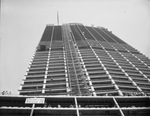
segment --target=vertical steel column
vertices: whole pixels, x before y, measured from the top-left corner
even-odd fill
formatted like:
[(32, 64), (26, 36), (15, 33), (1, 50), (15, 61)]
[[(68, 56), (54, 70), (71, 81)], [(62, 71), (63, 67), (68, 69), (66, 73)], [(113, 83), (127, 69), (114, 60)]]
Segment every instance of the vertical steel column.
[(77, 98), (75, 97), (74, 96), (75, 104), (75, 105), (77, 116), (80, 116), (78, 106)]
[(113, 99), (116, 105), (119, 109), (121, 116), (125, 116), (117, 102), (114, 96)]
[(35, 104), (33, 104), (32, 107), (30, 114), (30, 116), (34, 116), (33, 115)]
[(46, 85), (47, 77), (49, 64), (50, 59), (51, 47), (53, 36), (54, 31), (54, 27), (53, 25), (52, 33), (51, 37), (49, 50), (48, 57), (47, 61), (45, 74), (44, 79), (44, 81), (42, 93), (44, 94), (45, 93)]

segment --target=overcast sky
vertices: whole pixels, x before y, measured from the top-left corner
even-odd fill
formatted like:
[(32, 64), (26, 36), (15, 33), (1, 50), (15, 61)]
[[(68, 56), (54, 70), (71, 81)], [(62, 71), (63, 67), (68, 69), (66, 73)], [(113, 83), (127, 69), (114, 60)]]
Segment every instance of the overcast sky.
[(77, 22), (86, 25), (102, 26), (107, 28), (115, 34), (126, 42), (134, 47), (147, 56), (150, 57), (150, 0), (1, 0), (1, 29), (0, 52), (0, 61), (1, 59), (0, 65), (1, 69), (0, 70), (0, 91), (7, 90), (12, 92), (13, 94), (17, 94), (17, 92), (28, 67), (31, 59), (35, 51), (35, 49), (42, 35), (45, 28), (46, 24), (57, 24), (57, 9), (59, 13), (60, 24), (67, 23), (72, 23)]

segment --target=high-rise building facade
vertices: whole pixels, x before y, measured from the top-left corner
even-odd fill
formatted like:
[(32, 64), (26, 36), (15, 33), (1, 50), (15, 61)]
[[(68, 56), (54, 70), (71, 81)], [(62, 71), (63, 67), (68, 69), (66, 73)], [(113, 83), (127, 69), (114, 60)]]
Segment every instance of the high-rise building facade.
[[(37, 47), (22, 83), (19, 92), (20, 96), (5, 97), (1, 96), (0, 99), (2, 103), (0, 111), (4, 115), (18, 116), (17, 115), (44, 116), (52, 115), (55, 116), (65, 116), (63, 115), (72, 116), (135, 116), (149, 116), (150, 106), (150, 59), (106, 29), (102, 27), (96, 27), (86, 26), (76, 23), (70, 23), (72, 24), (54, 25), (47, 25), (40, 41)], [(36, 104), (32, 105), (24, 102), (28, 98), (44, 98), (44, 104)], [(8, 106), (12, 106), (9, 110)]]
[(61, 26), (48, 25), (46, 28), (37, 48), (30, 65), (25, 78), (21, 87), (20, 95), (51, 95), (88, 96), (96, 96), (111, 95), (115, 96), (134, 95), (150, 95), (150, 60), (145, 56), (141, 53), (126, 43), (104, 28), (97, 28), (88, 26), (84, 26), (81, 24), (65, 24)]

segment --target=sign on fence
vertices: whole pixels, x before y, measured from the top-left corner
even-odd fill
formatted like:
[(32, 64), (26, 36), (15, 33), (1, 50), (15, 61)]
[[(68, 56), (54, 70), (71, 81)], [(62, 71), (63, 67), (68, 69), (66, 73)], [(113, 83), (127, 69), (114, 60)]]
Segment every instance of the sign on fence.
[(26, 98), (25, 104), (44, 104), (45, 102), (45, 98)]

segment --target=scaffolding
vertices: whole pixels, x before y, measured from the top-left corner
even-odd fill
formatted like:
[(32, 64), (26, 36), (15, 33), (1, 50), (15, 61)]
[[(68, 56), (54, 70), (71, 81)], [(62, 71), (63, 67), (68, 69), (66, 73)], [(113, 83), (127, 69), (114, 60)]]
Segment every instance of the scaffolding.
[(77, 52), (76, 51), (76, 47), (75, 49), (76, 44), (73, 41), (73, 39), (71, 35), (70, 27), (67, 25), (63, 25), (62, 27), (63, 35), (63, 39), (65, 46), (66, 59), (67, 65), (67, 73), (69, 81), (70, 93), (70, 95), (77, 96), (88, 95), (90, 94), (87, 82), (87, 79), (85, 75), (84, 76), (84, 72), (80, 63)]

